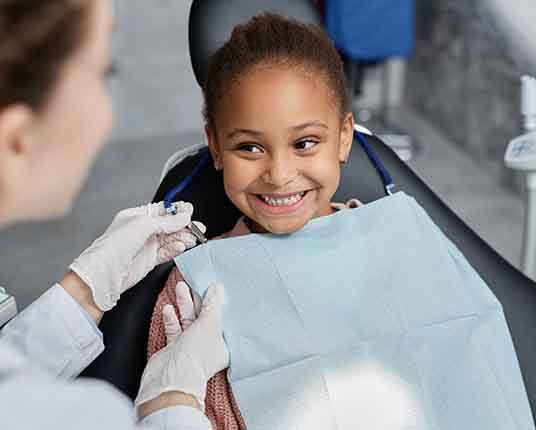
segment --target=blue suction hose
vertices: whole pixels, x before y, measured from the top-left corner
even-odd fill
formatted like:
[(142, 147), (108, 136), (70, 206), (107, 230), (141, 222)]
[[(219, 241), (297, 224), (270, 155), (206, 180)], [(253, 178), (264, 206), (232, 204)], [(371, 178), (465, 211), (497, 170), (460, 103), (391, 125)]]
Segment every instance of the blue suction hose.
[(384, 186), (385, 191), (387, 195), (392, 195), (392, 190), (395, 186), (391, 176), (388, 171), (385, 167), (381, 162), (373, 150), (371, 146), (365, 139), (361, 133), (356, 129), (354, 129), (354, 136), (358, 141), (372, 163), (380, 175)]
[(181, 193), (190, 185), (193, 180), (207, 163), (210, 157), (209, 153), (208, 148), (203, 150), (205, 153), (192, 172), (176, 186), (166, 193), (164, 200), (164, 207), (168, 213), (176, 214), (176, 209), (173, 203), (175, 197)]

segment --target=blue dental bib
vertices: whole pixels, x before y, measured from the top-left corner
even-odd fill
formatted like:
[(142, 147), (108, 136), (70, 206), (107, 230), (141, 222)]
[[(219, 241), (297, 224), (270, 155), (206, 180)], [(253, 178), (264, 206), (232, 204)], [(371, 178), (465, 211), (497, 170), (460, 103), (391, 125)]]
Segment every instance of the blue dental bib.
[(422, 430), (480, 430), (535, 429), (516, 356), (500, 303), (458, 250), (441, 232), (415, 200), (401, 192), (358, 208), (311, 220), (302, 230), (290, 235), (253, 234), (208, 242), (176, 258), (176, 263), (189, 286), (202, 296), (211, 283), (218, 281), (225, 284), (224, 332), (231, 358), (228, 378), (248, 429), (307, 430), (313, 429)]

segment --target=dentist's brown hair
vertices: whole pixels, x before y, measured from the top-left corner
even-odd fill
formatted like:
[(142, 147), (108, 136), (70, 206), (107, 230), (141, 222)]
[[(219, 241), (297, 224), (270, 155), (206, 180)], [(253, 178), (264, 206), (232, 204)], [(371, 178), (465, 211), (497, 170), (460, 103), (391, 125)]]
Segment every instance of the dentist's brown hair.
[(0, 0), (0, 110), (17, 103), (23, 103), (37, 111), (46, 104), (47, 97), (52, 91), (62, 71), (62, 67), (71, 54), (75, 52), (84, 40), (89, 26), (90, 10), (93, 0)]

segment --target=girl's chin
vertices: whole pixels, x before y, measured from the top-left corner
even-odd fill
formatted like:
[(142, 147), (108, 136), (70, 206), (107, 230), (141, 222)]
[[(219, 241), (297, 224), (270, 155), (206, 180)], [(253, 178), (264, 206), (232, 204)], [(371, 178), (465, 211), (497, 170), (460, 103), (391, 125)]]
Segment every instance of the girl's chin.
[(248, 225), (253, 232), (262, 233), (269, 233), (278, 235), (291, 234), (302, 229), (306, 225), (309, 220), (308, 218), (304, 219), (277, 219), (273, 220), (261, 219), (253, 220), (249, 219)]

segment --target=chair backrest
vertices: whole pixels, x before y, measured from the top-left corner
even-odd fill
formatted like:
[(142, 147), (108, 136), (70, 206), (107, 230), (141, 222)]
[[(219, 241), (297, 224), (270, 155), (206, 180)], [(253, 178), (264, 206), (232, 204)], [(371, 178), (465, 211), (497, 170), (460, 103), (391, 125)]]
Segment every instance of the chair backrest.
[[(414, 197), (425, 209), (439, 227), (459, 248), (493, 291), (503, 306), (513, 338), (531, 405), (534, 411), (536, 397), (536, 291), (534, 283), (506, 261), (481, 239), (465, 224), (398, 158), (394, 152), (375, 136), (364, 136), (390, 173), (399, 189)], [(162, 288), (172, 266), (168, 263), (155, 269), (136, 287), (126, 292), (117, 306), (105, 314), (100, 326), (104, 334), (106, 350), (82, 375), (95, 377), (107, 380), (131, 397), (135, 397), (146, 360), (147, 336), (151, 316), (158, 293)], [(208, 236), (212, 237), (230, 229), (240, 214), (225, 195), (221, 174), (214, 170), (209, 162), (179, 198), (192, 202), (195, 208), (195, 218), (205, 223), (209, 228)], [(348, 163), (344, 166), (340, 186), (335, 199), (340, 202), (355, 196), (366, 203), (376, 200), (384, 195), (383, 185), (376, 171), (361, 148), (355, 144)], [(205, 19), (200, 15), (190, 22), (200, 34), (209, 34), (218, 27), (219, 20), (223, 15), (228, 28), (243, 21), (242, 7), (247, 3), (255, 4), (258, 9), (248, 8), (248, 16), (265, 10), (263, 2), (247, 0), (193, 0), (192, 13), (201, 14), (199, 7), (205, 7)], [(168, 173), (157, 190), (154, 201), (162, 200), (166, 192), (191, 172), (201, 157), (199, 153), (185, 159)], [(206, 65), (206, 59), (196, 54), (197, 50), (191, 35), (190, 40), (194, 70), (201, 76)], [(277, 12), (285, 14), (286, 7), (293, 8), (298, 2), (272, 1), (281, 7)], [(203, 52), (213, 52), (217, 47), (202, 44)], [(202, 63), (195, 63), (197, 57)]]
[(210, 56), (229, 39), (233, 29), (237, 24), (243, 23), (262, 12), (274, 12), (305, 23), (321, 24), (321, 19), (318, 11), (310, 0), (207, 0), (194, 0), (190, 9), (189, 26), (189, 43), (192, 67), (197, 80), (201, 87), (205, 82)]

